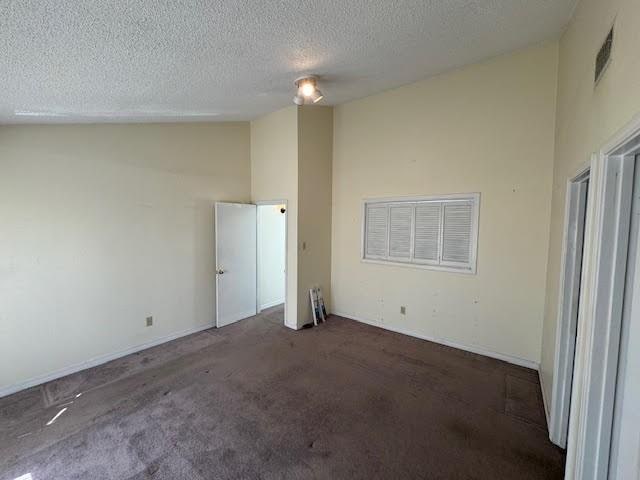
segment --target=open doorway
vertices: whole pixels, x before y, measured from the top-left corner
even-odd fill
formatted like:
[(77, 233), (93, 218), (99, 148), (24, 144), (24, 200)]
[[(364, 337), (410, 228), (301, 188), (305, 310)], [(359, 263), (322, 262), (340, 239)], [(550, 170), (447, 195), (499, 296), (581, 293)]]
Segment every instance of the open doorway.
[(285, 202), (279, 201), (259, 203), (257, 208), (257, 313), (270, 308), (281, 310), (284, 316), (284, 307), (286, 296), (286, 225), (287, 207)]
[(552, 404), (550, 423), (550, 437), (553, 442), (566, 449), (575, 359), (575, 351), (579, 313), (585, 230), (590, 171), (588, 167), (583, 169), (567, 183), (564, 239), (562, 255), (562, 268), (559, 301), (559, 319), (556, 339), (555, 360), (556, 370), (553, 377)]
[(266, 309), (276, 309), (268, 313), (272, 319), (279, 316), (279, 320), (286, 325), (286, 288), (287, 266), (286, 256), (287, 246), (287, 201), (265, 201), (257, 204), (222, 202), (215, 203), (216, 313), (216, 327), (222, 327), (253, 316)]

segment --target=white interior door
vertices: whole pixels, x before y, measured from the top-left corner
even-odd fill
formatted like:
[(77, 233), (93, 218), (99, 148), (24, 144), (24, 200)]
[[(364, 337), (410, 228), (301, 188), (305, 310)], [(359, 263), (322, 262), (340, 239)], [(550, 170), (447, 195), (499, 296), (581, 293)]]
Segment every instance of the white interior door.
[(223, 203), (215, 203), (215, 239), (216, 261), (216, 327), (221, 327), (256, 314), (256, 284), (257, 280), (256, 269), (256, 206), (249, 204)]
[(588, 176), (571, 182), (568, 186), (564, 261), (564, 267), (561, 280), (561, 306), (556, 343), (555, 368), (553, 380), (551, 415), (549, 428), (551, 441), (561, 447), (566, 449), (569, 423), (570, 406), (574, 368), (575, 350), (578, 323), (583, 251), (588, 188), (589, 181)]
[(623, 308), (623, 318), (615, 400), (610, 464), (609, 469), (609, 480), (640, 479), (640, 280), (640, 164), (638, 155), (636, 162), (627, 270)]

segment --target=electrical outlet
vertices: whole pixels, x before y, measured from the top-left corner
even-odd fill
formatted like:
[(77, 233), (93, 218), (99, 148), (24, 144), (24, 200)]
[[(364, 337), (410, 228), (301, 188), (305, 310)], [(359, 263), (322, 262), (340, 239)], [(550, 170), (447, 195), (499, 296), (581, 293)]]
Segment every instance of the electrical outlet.
[(147, 317), (146, 318), (146, 326), (148, 327), (153, 325), (153, 317), (151, 316)]
[(405, 313), (406, 315), (406, 308), (405, 306), (401, 306), (400, 309), (400, 313), (404, 315)]

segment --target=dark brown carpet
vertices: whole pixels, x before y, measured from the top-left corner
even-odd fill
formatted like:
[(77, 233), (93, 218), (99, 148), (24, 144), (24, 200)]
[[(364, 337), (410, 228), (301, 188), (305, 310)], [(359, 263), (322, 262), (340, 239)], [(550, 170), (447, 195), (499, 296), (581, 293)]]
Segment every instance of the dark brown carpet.
[[(28, 473), (35, 480), (82, 479), (401, 479), (562, 479), (564, 454), (548, 441), (536, 372), (477, 355), (393, 333), (337, 317), (316, 328), (295, 332), (282, 326), (282, 309), (278, 308), (219, 330), (211, 329), (0, 399), (0, 479), (12, 480)], [(45, 424), (66, 406), (67, 410), (50, 426)]]

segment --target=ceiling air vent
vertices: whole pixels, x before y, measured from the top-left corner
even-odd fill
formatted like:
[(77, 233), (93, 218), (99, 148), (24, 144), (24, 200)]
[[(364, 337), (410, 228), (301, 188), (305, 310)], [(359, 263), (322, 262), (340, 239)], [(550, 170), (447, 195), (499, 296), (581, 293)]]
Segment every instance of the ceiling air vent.
[(612, 27), (600, 49), (598, 53), (596, 58), (595, 69), (595, 83), (597, 84), (600, 80), (604, 74), (610, 62), (613, 43), (614, 32), (614, 28)]

